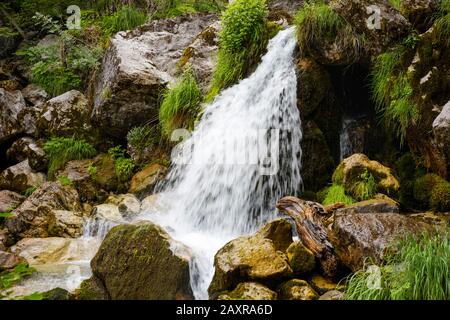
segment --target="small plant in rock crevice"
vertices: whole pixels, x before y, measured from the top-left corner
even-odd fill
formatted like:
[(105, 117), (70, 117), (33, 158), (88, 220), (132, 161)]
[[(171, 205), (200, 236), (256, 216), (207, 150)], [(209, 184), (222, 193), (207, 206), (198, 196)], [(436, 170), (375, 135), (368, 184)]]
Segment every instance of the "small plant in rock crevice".
[(116, 175), (120, 182), (125, 182), (130, 180), (136, 167), (131, 158), (127, 157), (127, 151), (120, 146), (116, 146), (108, 150), (109, 155), (114, 159), (115, 167), (115, 171)]

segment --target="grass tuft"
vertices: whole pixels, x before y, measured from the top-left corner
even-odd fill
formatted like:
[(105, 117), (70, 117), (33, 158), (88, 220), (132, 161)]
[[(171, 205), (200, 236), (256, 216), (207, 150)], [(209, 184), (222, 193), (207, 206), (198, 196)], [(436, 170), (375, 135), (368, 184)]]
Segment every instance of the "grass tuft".
[(322, 202), (323, 205), (329, 205), (334, 204), (340, 202), (344, 203), (348, 205), (355, 203), (354, 199), (346, 194), (343, 186), (335, 184), (333, 184), (333, 185), (328, 188), (327, 188), (325, 196), (323, 201)]
[(148, 19), (147, 14), (143, 11), (133, 6), (129, 5), (124, 5), (116, 12), (109, 16), (104, 16), (102, 20), (102, 27), (105, 32), (109, 34), (114, 34), (121, 31), (131, 30), (145, 23)]

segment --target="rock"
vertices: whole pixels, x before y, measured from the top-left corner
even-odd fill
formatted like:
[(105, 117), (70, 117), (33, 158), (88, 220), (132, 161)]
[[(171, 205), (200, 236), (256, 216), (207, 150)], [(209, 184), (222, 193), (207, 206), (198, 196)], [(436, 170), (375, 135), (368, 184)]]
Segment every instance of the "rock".
[(14, 142), (11, 146), (7, 151), (7, 158), (11, 161), (16, 163), (21, 162), (28, 159), (28, 163), (33, 170), (40, 171), (45, 171), (48, 164), (48, 160), (42, 148), (43, 146), (42, 140), (37, 142), (32, 138), (28, 137), (22, 137)]
[(144, 197), (152, 193), (154, 189), (158, 182), (162, 181), (165, 177), (168, 171), (166, 167), (158, 164), (153, 164), (140, 171), (132, 177), (129, 192), (135, 194), (140, 197)]
[(271, 11), (278, 10), (280, 10), (286, 11), (292, 14), (294, 14), (301, 6), (304, 3), (303, 0), (273, 0), (268, 3), (270, 12)]
[(422, 30), (424, 31), (429, 26), (432, 14), (436, 10), (437, 4), (437, 0), (402, 0), (400, 11), (416, 29)]
[(38, 173), (32, 170), (27, 159), (21, 162), (4, 170), (0, 175), (0, 189), (16, 191), (17, 192), (25, 192), (29, 188), (34, 187), (38, 187), (46, 181), (46, 176), (42, 173)]
[[(158, 226), (152, 223), (147, 222), (134, 225), (123, 225), (115, 227), (109, 232), (91, 263), (91, 267), (95, 278), (101, 281), (110, 298), (114, 300), (131, 299), (148, 300), (193, 299), (193, 294), (190, 286), (189, 265), (189, 255), (186, 248), (181, 244), (174, 242), (166, 232)], [(174, 246), (178, 247), (176, 251), (171, 251)]]
[(3, 229), (0, 229), (0, 251), (5, 251), (6, 249), (6, 244), (8, 239), (8, 235), (7, 230)]
[(119, 207), (114, 204), (106, 203), (104, 204), (98, 205), (93, 207), (92, 212), (92, 217), (97, 220), (105, 220), (110, 221), (116, 223), (123, 223), (124, 221), (123, 217), (120, 212)]
[(5, 251), (0, 250), (0, 272), (2, 272), (6, 270), (12, 269), (18, 265), (22, 263), (26, 263), (26, 261), (24, 258), (17, 255), (13, 253), (3, 252)]
[(3, 59), (8, 57), (9, 55), (14, 53), (19, 45), (21, 41), (21, 39), (20, 35), (14, 32), (10, 32), (6, 31), (6, 33), (4, 33), (0, 34), (0, 59)]
[(18, 120), (18, 116), (20, 111), (26, 108), (25, 101), (20, 91), (16, 91), (10, 92), (0, 87), (0, 144), (13, 138), (22, 132), (22, 129)]
[(5, 224), (13, 238), (17, 239), (26, 238), (32, 238), (47, 237), (57, 235), (51, 228), (56, 222), (55, 210), (61, 210), (75, 212), (82, 212), (82, 209), (77, 191), (72, 186), (63, 186), (59, 183), (55, 182), (46, 182), (38, 189), (17, 208), (13, 212), (15, 216), (7, 220)]
[(378, 264), (382, 263), (386, 250), (392, 247), (399, 238), (432, 230), (431, 226), (396, 213), (367, 213), (365, 214), (336, 214), (334, 222), (329, 233), (329, 237), (335, 249), (335, 252), (343, 263), (354, 272), (361, 269), (367, 259), (372, 259), (373, 263)]
[(67, 290), (60, 288), (57, 288), (53, 289), (43, 293), (43, 297), (42, 300), (55, 301), (71, 300), (71, 295)]
[[(411, 27), (410, 23), (395, 9), (391, 6), (387, 0), (378, 0), (374, 1), (370, 0), (331, 0), (330, 5), (332, 9), (342, 16), (347, 22), (351, 24), (357, 34), (365, 34), (365, 39), (364, 50), (373, 57), (375, 57), (393, 44), (407, 35)], [(379, 28), (373, 23), (369, 19), (371, 15), (367, 10), (372, 6), (380, 11), (379, 22)], [(372, 15), (374, 14), (372, 9)]]
[(91, 176), (89, 172), (89, 167), (93, 165), (93, 160), (74, 160), (68, 162), (65, 167), (63, 171), (59, 173), (59, 176), (63, 176), (68, 178), (71, 182), (72, 186), (79, 192), (80, 198), (82, 202), (91, 201), (95, 201), (102, 197), (102, 193), (94, 180)]
[(294, 274), (299, 275), (305, 274), (311, 272), (315, 267), (315, 258), (314, 254), (301, 243), (301, 241), (295, 241), (287, 248), (286, 255), (287, 255), (289, 264), (293, 270)]
[(230, 292), (225, 293), (218, 296), (217, 300), (277, 300), (277, 293), (264, 286), (261, 284), (254, 282), (245, 282), (237, 285), (235, 289)]
[[(96, 80), (93, 98), (94, 102), (92, 117), (99, 127), (108, 135), (122, 140), (130, 129), (146, 123), (158, 116), (159, 96), (178, 71), (177, 67), (185, 49), (192, 44), (200, 33), (218, 19), (215, 14), (199, 15), (184, 15), (176, 18), (156, 20), (129, 32), (121, 32), (111, 39), (110, 46), (104, 57), (101, 69)], [(193, 66), (194, 70), (204, 69), (209, 68), (208, 57), (209, 46), (204, 52), (198, 50), (194, 54), (194, 61), (203, 61), (200, 67)], [(200, 58), (203, 53), (205, 58)]]
[(38, 119), (37, 126), (39, 134), (46, 136), (63, 136), (70, 137), (75, 135), (79, 136), (83, 136), (88, 139), (92, 139), (92, 135), (93, 129), (90, 123), (90, 112), (87, 98), (80, 92), (75, 90), (71, 90), (46, 102), (42, 107), (41, 115)]
[(120, 189), (119, 182), (117, 176), (115, 172), (115, 162), (113, 158), (108, 154), (101, 154), (95, 157), (92, 165), (96, 170), (96, 174), (92, 177), (95, 181), (99, 187), (107, 191), (116, 191)]
[(229, 290), (235, 287), (238, 283), (248, 281), (254, 281), (269, 285), (275, 284), (292, 275), (292, 270), (287, 262), (287, 258), (285, 254), (277, 250), (277, 247), (272, 240), (263, 237), (262, 234), (257, 233), (253, 236), (241, 237), (233, 240), (228, 243), (217, 252), (214, 259), (215, 273), (208, 290), (210, 298), (215, 298), (218, 293), (225, 290)]
[(75, 212), (63, 210), (53, 210), (54, 219), (50, 220), (48, 229), (50, 234), (53, 236), (74, 238), (79, 237), (83, 234), (83, 228), (85, 221), (81, 212)]
[(314, 290), (306, 281), (297, 279), (292, 279), (280, 285), (278, 289), (279, 297), (280, 300), (317, 300), (319, 297), (317, 293)]
[(336, 212), (340, 214), (354, 214), (375, 213), (399, 213), (399, 207), (398, 203), (393, 200), (386, 200), (372, 199), (370, 200), (364, 201), (353, 204), (337, 210)]
[(332, 290), (325, 293), (319, 297), (319, 300), (344, 300), (344, 293), (340, 291), (336, 290)]
[(49, 97), (48, 93), (44, 90), (38, 86), (34, 84), (30, 84), (25, 87), (25, 88), (21, 90), (23, 96), (26, 101), (33, 106), (36, 106), (44, 103)]
[(121, 195), (113, 195), (109, 197), (106, 201), (107, 204), (112, 204), (117, 206), (120, 213), (123, 217), (131, 216), (136, 215), (140, 212), (141, 204), (139, 200), (132, 194), (123, 194)]
[(0, 193), (0, 212), (9, 212), (11, 211), (20, 205), (25, 199), (25, 197), (17, 193), (7, 190), (1, 190)]
[(280, 218), (281, 219), (276, 219), (267, 223), (263, 226), (261, 228), (255, 235), (266, 239), (272, 240), (274, 246), (276, 250), (280, 251), (285, 252), (287, 248), (291, 245), (293, 241), (292, 236), (292, 225), (286, 219)]
[(409, 217), (413, 218), (426, 223), (429, 224), (445, 227), (450, 227), (450, 215), (445, 213), (425, 212), (423, 213), (418, 213), (409, 215)]
[(155, 194), (153, 195), (151, 195), (145, 198), (141, 201), (141, 206), (140, 211), (145, 212), (151, 212), (160, 210), (161, 208), (159, 201), (160, 194)]
[(35, 137), (38, 137), (38, 122), (41, 116), (42, 112), (42, 104), (34, 107), (28, 107), (21, 110), (18, 114), (17, 118), (21, 128), (25, 134)]
[(440, 152), (443, 156), (442, 162), (447, 163), (447, 172), (450, 172), (450, 100), (444, 106), (439, 114), (432, 123), (432, 127), (434, 136), (434, 140), (437, 147)]
[(91, 277), (91, 278), (84, 280), (76, 291), (75, 296), (77, 300), (109, 300), (111, 299), (108, 294), (101, 281), (95, 277)]
[(323, 276), (319, 274), (313, 274), (312, 276), (308, 278), (308, 282), (314, 289), (314, 290), (320, 294), (323, 294), (329, 291), (336, 290), (345, 290), (345, 286), (341, 284), (337, 283), (330, 279), (326, 278)]
[(371, 160), (366, 156), (362, 154), (354, 154), (341, 162), (333, 174), (333, 182), (344, 186), (346, 192), (354, 198), (358, 199), (358, 194), (355, 193), (353, 189), (357, 182), (363, 181), (361, 175), (367, 172), (373, 176), (377, 185), (377, 191), (389, 195), (394, 195), (398, 192), (400, 184), (393, 174), (390, 168), (387, 167), (376, 161)]

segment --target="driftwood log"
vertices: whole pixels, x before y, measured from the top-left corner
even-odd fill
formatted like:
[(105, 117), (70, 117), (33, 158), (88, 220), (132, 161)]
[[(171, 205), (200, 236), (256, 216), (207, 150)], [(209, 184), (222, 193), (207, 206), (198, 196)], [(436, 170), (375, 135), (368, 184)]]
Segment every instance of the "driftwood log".
[(330, 211), (342, 207), (342, 204), (337, 204), (329, 207), (325, 207), (318, 203), (310, 201), (306, 201), (293, 197), (283, 197), (277, 204), (277, 208), (281, 211), (294, 219), (299, 237), (304, 245), (313, 252), (319, 262), (324, 274), (329, 277), (334, 278), (340, 274), (341, 264), (335, 254), (333, 246), (328, 239), (327, 231), (321, 220), (321, 216), (325, 215)]

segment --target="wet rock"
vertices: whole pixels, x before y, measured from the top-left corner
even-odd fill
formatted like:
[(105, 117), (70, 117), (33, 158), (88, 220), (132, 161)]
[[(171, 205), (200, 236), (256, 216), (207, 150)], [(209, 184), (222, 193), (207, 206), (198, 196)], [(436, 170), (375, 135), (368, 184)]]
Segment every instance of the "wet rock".
[(135, 194), (139, 197), (144, 197), (152, 193), (154, 189), (158, 182), (162, 181), (165, 177), (167, 173), (167, 167), (157, 164), (153, 164), (148, 166), (144, 169), (135, 174), (131, 180), (129, 192)]
[(435, 119), (432, 124), (434, 139), (436, 146), (440, 152), (439, 153), (443, 159), (441, 161), (447, 164), (446, 172), (450, 172), (450, 101), (445, 104), (440, 113)]
[(60, 288), (56, 288), (54, 289), (53, 289), (43, 293), (43, 297), (42, 300), (56, 301), (71, 300), (72, 296), (71, 295), (67, 290)]
[(68, 178), (71, 182), (71, 185), (79, 192), (80, 198), (82, 202), (91, 201), (96, 201), (103, 194), (90, 174), (89, 171), (90, 166), (93, 164), (93, 160), (74, 160), (68, 162), (65, 167), (63, 171), (59, 173), (59, 176), (63, 176)]
[(212, 281), (208, 290), (210, 297), (214, 299), (218, 293), (225, 290), (229, 290), (235, 287), (238, 283), (248, 281), (254, 281), (269, 285), (273, 285), (292, 275), (292, 270), (287, 262), (287, 258), (285, 254), (277, 250), (277, 247), (272, 240), (265, 238), (261, 234), (257, 233), (252, 236), (238, 238), (229, 242), (217, 252), (214, 259), (215, 273)]
[(336, 290), (341, 290), (341, 291), (345, 289), (345, 286), (323, 276), (319, 274), (313, 274), (312, 276), (308, 278), (308, 282), (317, 293), (322, 294), (323, 294), (329, 291)]
[(22, 263), (26, 263), (26, 261), (24, 258), (17, 255), (13, 253), (3, 252), (5, 251), (0, 250), (0, 272), (11, 269)]
[(119, 210), (119, 208), (117, 205), (108, 203), (103, 203), (105, 204), (98, 205), (93, 207), (92, 212), (92, 217), (97, 220), (105, 220), (110, 221), (114, 223), (123, 223), (124, 221), (123, 217)]
[(115, 163), (113, 158), (108, 154), (101, 154), (94, 158), (93, 162), (92, 167), (94, 167), (96, 172), (92, 177), (99, 187), (107, 191), (116, 191), (121, 188), (119, 188), (119, 182), (117, 176), (115, 172)]
[(15, 162), (21, 162), (28, 159), (28, 163), (33, 170), (40, 171), (45, 171), (48, 164), (48, 160), (42, 148), (42, 141), (36, 141), (32, 138), (28, 137), (22, 137), (14, 142), (11, 146), (7, 151), (7, 157), (10, 161)]
[(17, 240), (23, 238), (29, 238), (48, 237), (54, 235), (50, 227), (55, 224), (55, 210), (61, 210), (75, 212), (82, 212), (82, 209), (77, 191), (72, 186), (63, 186), (59, 183), (55, 182), (46, 182), (38, 189), (17, 208), (13, 212), (15, 216), (7, 220), (5, 224), (13, 238)]
[(314, 290), (306, 281), (297, 279), (292, 279), (280, 285), (278, 289), (279, 299), (284, 300), (317, 300), (319, 297), (317, 293)]
[(22, 129), (18, 120), (18, 116), (20, 111), (26, 108), (25, 101), (20, 91), (14, 91), (10, 92), (0, 87), (0, 144), (14, 137), (22, 132)]
[(106, 201), (107, 204), (112, 204), (116, 206), (117, 206), (119, 212), (123, 217), (127, 217), (131, 216), (136, 215), (140, 212), (141, 204), (139, 200), (132, 194), (122, 194), (120, 195), (113, 195), (109, 197)]
[(217, 300), (277, 300), (277, 293), (264, 286), (261, 284), (254, 282), (245, 282), (237, 285), (235, 289), (229, 292), (222, 294), (218, 296)]
[(399, 238), (432, 230), (431, 226), (399, 214), (391, 213), (367, 213), (365, 214), (336, 214), (334, 222), (329, 233), (330, 240), (335, 248), (335, 252), (343, 263), (354, 272), (362, 268), (366, 259), (371, 259), (374, 263), (378, 264), (382, 263), (385, 253)]
[(157, 211), (162, 208), (161, 207), (159, 201), (160, 194), (155, 194), (153, 195), (151, 195), (145, 198), (141, 201), (141, 209), (139, 209), (143, 212), (150, 212)]
[(320, 296), (319, 300), (344, 300), (344, 293), (340, 291), (336, 290), (333, 290), (329, 291)]
[(29, 188), (33, 187), (37, 187), (41, 185), (46, 181), (46, 177), (43, 173), (39, 173), (32, 170), (27, 159), (21, 162), (4, 170), (0, 175), (0, 189), (16, 191), (17, 192), (25, 192)]
[(293, 270), (294, 274), (299, 275), (305, 274), (311, 272), (315, 267), (315, 258), (314, 254), (301, 243), (301, 241), (295, 241), (287, 248), (286, 253), (288, 260), (289, 264)]
[(95, 278), (101, 281), (109, 296), (112, 300), (127, 299), (152, 300), (193, 299), (192, 291), (190, 286), (189, 265), (190, 255), (184, 246), (175, 242), (163, 229), (152, 223), (146, 222), (133, 225), (123, 225), (115, 227), (109, 232), (91, 263), (92, 270)]
[(80, 286), (75, 292), (75, 296), (77, 300), (110, 300), (108, 293), (104, 287), (103, 283), (99, 279), (92, 277), (83, 281)]
[(276, 219), (265, 224), (261, 228), (255, 235), (256, 236), (271, 240), (272, 240), (274, 246), (275, 246), (276, 250), (280, 251), (285, 252), (287, 248), (291, 245), (293, 241), (292, 236), (292, 226), (288, 220), (280, 218), (282, 219)]
[(52, 211), (54, 218), (49, 221), (49, 233), (53, 236), (74, 238), (79, 237), (83, 234), (83, 226), (85, 222), (82, 212), (76, 212), (64, 210), (54, 210)]
[(336, 212), (340, 214), (354, 214), (375, 213), (399, 213), (399, 207), (398, 203), (391, 199), (389, 200), (373, 199), (356, 203), (337, 210)]
[(7, 190), (1, 190), (0, 193), (0, 212), (9, 212), (11, 211), (20, 205), (25, 199), (25, 197), (17, 193)]
[(49, 96), (47, 92), (38, 86), (34, 84), (29, 84), (23, 89), (21, 91), (24, 98), (30, 105), (35, 106), (42, 104), (49, 98)]

